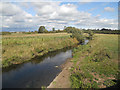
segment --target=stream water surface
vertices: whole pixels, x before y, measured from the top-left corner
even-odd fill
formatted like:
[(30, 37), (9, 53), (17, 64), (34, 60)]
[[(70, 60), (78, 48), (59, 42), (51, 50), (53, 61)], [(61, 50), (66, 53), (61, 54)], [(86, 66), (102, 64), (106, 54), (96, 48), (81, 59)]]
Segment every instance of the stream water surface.
[[(66, 49), (64, 49), (53, 52), (46, 55), (42, 57), (39, 57), (35, 58), (32, 60), (22, 64), (11, 66), (2, 70), (2, 88), (41, 88), (41, 86), (48, 86), (53, 80), (61, 71), (61, 68), (60, 70), (59, 66), (64, 63), (67, 59), (72, 57), (72, 49), (68, 48)], [(89, 42), (87, 41), (86, 40), (84, 44), (86, 44)]]
[(48, 86), (56, 76), (60, 71), (61, 73), (61, 69), (56, 66), (59, 66), (65, 62), (67, 58), (71, 58), (72, 56), (72, 50), (70, 49), (65, 49), (55, 52), (53, 52), (49, 54), (46, 56), (39, 58), (39, 57), (32, 60), (23, 64), (18, 65), (9, 67), (5, 69), (3, 69), (2, 76), (2, 88), (41, 88), (41, 86)]

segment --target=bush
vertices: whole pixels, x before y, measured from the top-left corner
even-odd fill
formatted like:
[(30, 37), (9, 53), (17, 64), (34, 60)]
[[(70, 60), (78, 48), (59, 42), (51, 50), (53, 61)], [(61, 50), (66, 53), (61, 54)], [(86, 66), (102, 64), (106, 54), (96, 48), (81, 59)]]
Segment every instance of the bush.
[(94, 35), (93, 31), (89, 30), (88, 35), (89, 33), (89, 39), (92, 40), (93, 39), (93, 35)]
[(47, 33), (48, 32), (45, 28), (44, 26), (40, 26), (38, 30), (38, 33)]
[(67, 27), (63, 30), (67, 32), (67, 33), (71, 33), (75, 30), (77, 29), (74, 27)]
[(76, 30), (72, 31), (72, 37), (77, 39), (79, 42), (79, 43), (83, 43), (85, 40), (85, 38), (82, 31), (78, 29), (74, 29)]

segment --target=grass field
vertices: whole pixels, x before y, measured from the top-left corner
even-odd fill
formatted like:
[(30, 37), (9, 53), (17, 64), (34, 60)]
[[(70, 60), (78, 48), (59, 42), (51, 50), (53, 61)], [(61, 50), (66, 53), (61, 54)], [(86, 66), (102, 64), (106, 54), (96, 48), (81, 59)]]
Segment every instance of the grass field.
[(34, 57), (37, 56), (42, 56), (42, 55), (47, 53), (51, 51), (55, 51), (55, 50), (64, 48), (65, 47), (72, 46), (77, 43), (79, 42), (75, 39), (70, 38), (70, 34), (64, 33), (55, 33), (57, 34), (53, 33), (55, 34), (29, 34), (31, 35), (27, 34), (19, 34), (7, 35), (3, 35), (2, 38), (2, 67), (7, 67), (13, 64), (19, 64), (29, 60)]
[(120, 72), (118, 68), (118, 51), (119, 53), (118, 48), (118, 35), (114, 35), (110, 34), (109, 35), (105, 34), (95, 34), (94, 39), (95, 40), (90, 41), (87, 45), (79, 46), (73, 50), (73, 59), (71, 60), (74, 64), (72, 68), (71, 69), (71, 74), (70, 78), (71, 82), (71, 87), (74, 88), (104, 88), (109, 87), (115, 85), (117, 80), (118, 80), (118, 73)]

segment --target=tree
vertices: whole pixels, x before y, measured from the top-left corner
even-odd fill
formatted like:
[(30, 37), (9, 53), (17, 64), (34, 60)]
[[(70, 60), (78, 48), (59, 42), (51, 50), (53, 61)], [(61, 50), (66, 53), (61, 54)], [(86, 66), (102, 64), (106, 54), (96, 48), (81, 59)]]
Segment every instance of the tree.
[(66, 26), (64, 26), (64, 29), (66, 29)]
[(53, 33), (55, 30), (55, 28), (52, 28)]
[(85, 38), (83, 34), (83, 31), (75, 28), (73, 32), (72, 30), (72, 37), (77, 39), (79, 42), (79, 43), (83, 43), (85, 40)]
[(65, 29), (68, 33), (72, 33), (71, 37), (74, 38), (76, 38), (79, 42), (80, 44), (84, 42), (85, 40), (85, 38), (83, 34), (83, 31), (77, 28), (73, 27), (68, 27)]
[(89, 39), (93, 40), (91, 39), (93, 39), (93, 35), (94, 35), (93, 31), (89, 30), (88, 32), (89, 36)]
[(67, 33), (71, 33), (77, 28), (73, 27), (67, 27), (63, 30), (66, 31)]
[(48, 30), (46, 29), (42, 32), (44, 33), (48, 33)]
[(45, 27), (44, 26), (40, 26), (38, 30), (38, 33), (43, 33), (45, 31)]

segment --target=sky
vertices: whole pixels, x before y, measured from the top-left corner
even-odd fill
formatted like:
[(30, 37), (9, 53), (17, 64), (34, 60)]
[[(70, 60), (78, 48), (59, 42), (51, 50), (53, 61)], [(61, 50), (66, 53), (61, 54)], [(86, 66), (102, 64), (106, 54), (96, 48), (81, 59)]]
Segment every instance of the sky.
[[(78, 28), (82, 28), (89, 29), (87, 28), (96, 29), (106, 28), (113, 29), (118, 29), (118, 4), (117, 0), (113, 0), (117, 2), (77, 2), (79, 1), (73, 2), (66, 2), (62, 1), (58, 2), (53, 1), (43, 2), (45, 1), (37, 2), (34, 1), (30, 2), (23, 2), (26, 0), (19, 2), (15, 2), (11, 0), (5, 0), (4, 2), (0, 2), (0, 7), (3, 7), (1, 8), (0, 9), (0, 19), (1, 19), (0, 23), (2, 23), (1, 27), (2, 31), (32, 31), (39, 30), (37, 29), (41, 26), (45, 26), (47, 30), (52, 30), (53, 26), (56, 29), (63, 29), (65, 25), (66, 26), (73, 26)], [(85, 1), (93, 1), (95, 0), (83, 0)]]

